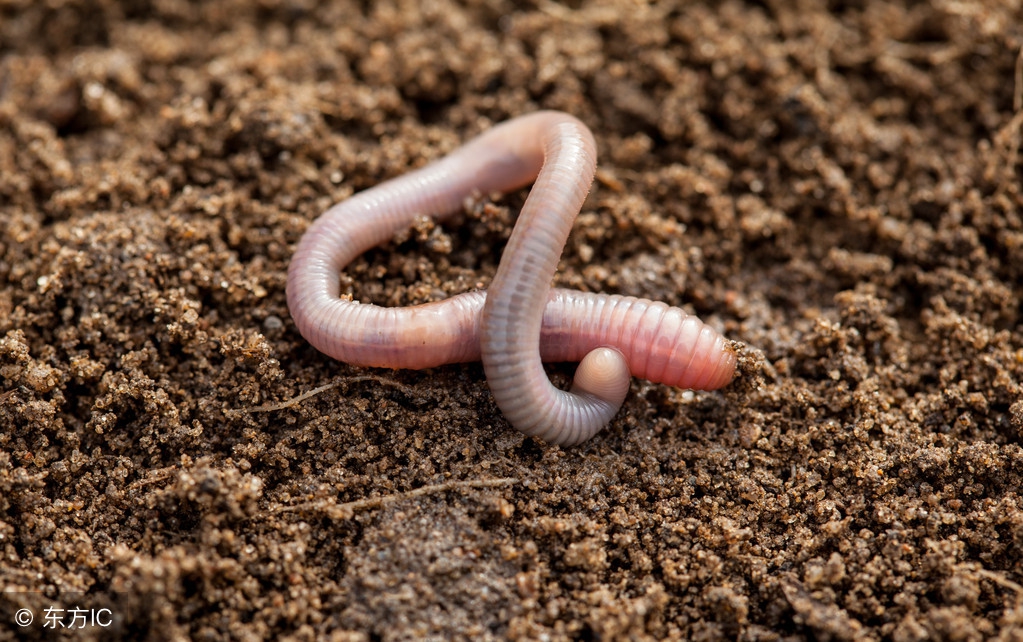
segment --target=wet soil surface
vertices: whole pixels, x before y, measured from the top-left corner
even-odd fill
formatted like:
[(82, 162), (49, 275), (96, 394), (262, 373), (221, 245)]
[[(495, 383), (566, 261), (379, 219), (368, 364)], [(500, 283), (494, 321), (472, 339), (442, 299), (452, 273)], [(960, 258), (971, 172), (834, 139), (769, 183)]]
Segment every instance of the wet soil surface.
[[(1023, 295), (1022, 8), (1018, 1), (699, 2), (443, 0), (423, 2), (0, 0), (0, 581), (4, 594), (0, 638), (52, 639), (39, 623), (18, 628), (11, 614), (25, 604), (110, 603), (115, 624), (76, 632), (77, 639), (313, 640), (484, 639), (1023, 639)], [(562, 450), (516, 433), (496, 409), (478, 363), (417, 372), (358, 369), (322, 357), (296, 333), (285, 304), (285, 276), (291, 250), (311, 221), (333, 202), (441, 156), (494, 123), (540, 108), (570, 111), (594, 128), (600, 150), (598, 179), (565, 251), (557, 285), (651, 298), (682, 306), (744, 345), (740, 377), (725, 391), (692, 394), (637, 380), (612, 425), (583, 446)], [(434, 300), (489, 283), (524, 192), (482, 202), (445, 226), (426, 225), (359, 259), (345, 273), (346, 294), (388, 306)], [(551, 365), (551, 378), (565, 386), (572, 366)]]

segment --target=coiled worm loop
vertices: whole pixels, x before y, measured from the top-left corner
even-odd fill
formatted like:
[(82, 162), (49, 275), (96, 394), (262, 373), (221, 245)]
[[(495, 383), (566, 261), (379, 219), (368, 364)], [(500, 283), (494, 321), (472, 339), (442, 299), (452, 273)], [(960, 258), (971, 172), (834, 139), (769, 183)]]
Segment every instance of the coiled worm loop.
[[(595, 166), (595, 146), (588, 128), (573, 117), (559, 112), (538, 112), (499, 124), (443, 159), (355, 195), (329, 209), (311, 225), (297, 247), (288, 271), (287, 292), (289, 309), (299, 331), (317, 349), (338, 360), (366, 367), (421, 368), (482, 359), (494, 398), (513, 427), (565, 446), (586, 440), (613, 418), (628, 391), (630, 375), (680, 387), (709, 390), (724, 386), (733, 375), (737, 357), (720, 334), (683, 310), (643, 299), (549, 288), (560, 254), (591, 183)], [(488, 292), (467, 292), (436, 303), (391, 309), (341, 298), (339, 272), (359, 254), (392, 238), (421, 215), (443, 221), (473, 195), (512, 191), (535, 180)], [(555, 389), (546, 378), (540, 361), (581, 361), (571, 393)]]

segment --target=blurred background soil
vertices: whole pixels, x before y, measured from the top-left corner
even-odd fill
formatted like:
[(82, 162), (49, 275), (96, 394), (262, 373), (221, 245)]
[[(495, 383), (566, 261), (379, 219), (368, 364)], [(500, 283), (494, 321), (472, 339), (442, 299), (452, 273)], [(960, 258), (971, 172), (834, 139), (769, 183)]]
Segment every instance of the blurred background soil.
[[(1019, 0), (681, 2), (452, 0), (382, 2), (291, 0), (0, 0), (0, 583), (7, 592), (0, 607), (0, 639), (48, 639), (38, 624), (19, 630), (10, 614), (32, 600), (65, 605), (75, 599), (114, 604), (115, 627), (79, 632), (78, 639), (314, 640), (480, 639), (1023, 640), (1023, 307), (1023, 208), (1021, 160), (1023, 8)], [(291, 250), (310, 222), (333, 202), (444, 155), (492, 124), (541, 107), (569, 111), (593, 127), (601, 150), (598, 179), (564, 254), (558, 285), (653, 298), (684, 307), (745, 345), (741, 377), (723, 392), (692, 394), (637, 380), (621, 413), (606, 431), (575, 449), (549, 446), (511, 430), (493, 403), (479, 363), (420, 372), (360, 370), (322, 357), (296, 333), (285, 304), (285, 275)], [(423, 225), (350, 265), (343, 287), (358, 300), (404, 306), (487, 285), (525, 192), (478, 203), (450, 226)], [(572, 366), (552, 365), (551, 376), (564, 387)]]

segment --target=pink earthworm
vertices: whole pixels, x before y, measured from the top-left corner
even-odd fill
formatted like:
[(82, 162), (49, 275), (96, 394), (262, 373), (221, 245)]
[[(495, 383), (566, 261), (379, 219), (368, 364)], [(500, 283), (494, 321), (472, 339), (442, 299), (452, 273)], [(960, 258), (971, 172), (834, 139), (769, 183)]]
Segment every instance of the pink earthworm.
[[(610, 421), (624, 400), (632, 376), (683, 388), (713, 390), (730, 382), (737, 356), (722, 335), (681, 309), (644, 299), (549, 288), (560, 254), (590, 186), (595, 170), (595, 144), (588, 128), (574, 117), (558, 112), (541, 111), (497, 125), (443, 159), (359, 193), (334, 206), (314, 221), (301, 239), (289, 267), (287, 287), (288, 306), (299, 332), (318, 350), (338, 360), (360, 366), (418, 369), (482, 359), (495, 402), (515, 428), (553, 443), (572, 445), (588, 439)], [(535, 180), (488, 292), (466, 292), (438, 302), (400, 308), (362, 304), (340, 296), (340, 271), (359, 254), (390, 239), (421, 215), (442, 221), (475, 196), (520, 188)], [(542, 369), (542, 361), (580, 361), (570, 394), (554, 388)]]

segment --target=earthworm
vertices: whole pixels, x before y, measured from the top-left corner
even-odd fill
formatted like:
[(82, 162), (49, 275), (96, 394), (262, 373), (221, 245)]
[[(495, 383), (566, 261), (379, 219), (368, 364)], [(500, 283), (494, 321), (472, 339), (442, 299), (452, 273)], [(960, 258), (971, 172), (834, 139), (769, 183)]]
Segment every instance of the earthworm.
[[(341, 361), (360, 366), (417, 369), (481, 359), (495, 402), (515, 428), (553, 443), (572, 445), (588, 439), (610, 421), (627, 395), (631, 375), (682, 388), (712, 390), (727, 384), (735, 371), (736, 355), (721, 334), (681, 309), (644, 299), (549, 288), (563, 247), (595, 173), (595, 144), (589, 129), (572, 115), (542, 110), (495, 126), (451, 154), (424, 167), (361, 192), (328, 209), (305, 232), (290, 263), (286, 288), (289, 310), (300, 333), (318, 350)], [(422, 215), (441, 221), (476, 196), (519, 189), (535, 180), (488, 291), (467, 292), (436, 302), (396, 309), (361, 303), (340, 296), (340, 271), (359, 254), (392, 238)], [(542, 369), (542, 361), (580, 361), (570, 394), (553, 387)]]

